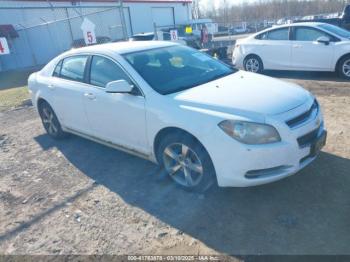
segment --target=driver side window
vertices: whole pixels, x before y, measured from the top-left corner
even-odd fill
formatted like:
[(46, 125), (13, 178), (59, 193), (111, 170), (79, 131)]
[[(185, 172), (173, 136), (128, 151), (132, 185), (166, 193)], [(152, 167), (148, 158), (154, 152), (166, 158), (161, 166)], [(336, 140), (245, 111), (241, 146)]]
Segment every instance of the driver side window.
[(319, 30), (313, 29), (314, 28), (301, 27), (297, 27), (295, 30), (295, 40), (298, 41), (315, 41), (320, 37), (324, 36), (325, 37), (330, 38), (329, 35)]
[(99, 56), (93, 56), (92, 59), (91, 63), (90, 76), (90, 84), (104, 88), (105, 88), (106, 84), (110, 82), (123, 79), (127, 81), (131, 84), (133, 83), (130, 79), (118, 65), (114, 62), (107, 58)]

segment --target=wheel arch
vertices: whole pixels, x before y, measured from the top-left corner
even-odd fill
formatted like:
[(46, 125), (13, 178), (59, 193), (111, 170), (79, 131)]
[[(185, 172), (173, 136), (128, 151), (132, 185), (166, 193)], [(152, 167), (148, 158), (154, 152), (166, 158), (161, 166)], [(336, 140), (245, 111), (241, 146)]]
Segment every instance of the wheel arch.
[(196, 136), (191, 133), (190, 132), (178, 127), (172, 126), (168, 126), (170, 127), (165, 127), (158, 131), (153, 141), (153, 150), (155, 158), (159, 164), (159, 154), (158, 150), (162, 140), (163, 139), (167, 136), (171, 134), (182, 135), (184, 135), (192, 137), (195, 141), (197, 143), (198, 143), (205, 149), (209, 156), (210, 156), (207, 149), (206, 148)]
[(254, 53), (250, 53), (246, 55), (243, 60), (243, 67), (245, 63), (248, 58), (253, 57), (257, 57), (260, 61), (262, 64), (262, 65), (264, 69), (264, 64), (262, 59), (261, 56), (257, 55), (259, 54)]
[(46, 103), (50, 105), (48, 102), (48, 101), (41, 97), (40, 96), (37, 100), (36, 104), (39, 111), (41, 105), (44, 103)]
[(340, 63), (342, 59), (348, 56), (349, 57), (350, 57), (350, 53), (346, 53), (344, 54), (340, 57), (338, 59), (335, 65), (334, 71), (337, 71), (339, 69)]

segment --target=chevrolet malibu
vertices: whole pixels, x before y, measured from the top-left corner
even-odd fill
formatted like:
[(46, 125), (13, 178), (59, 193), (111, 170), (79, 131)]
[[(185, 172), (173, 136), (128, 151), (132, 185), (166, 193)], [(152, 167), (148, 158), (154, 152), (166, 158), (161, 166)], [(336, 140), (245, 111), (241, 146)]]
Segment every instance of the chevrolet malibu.
[(235, 186), (240, 187), (257, 185), (272, 182), (296, 173), (315, 159), (326, 139), (321, 109), (315, 97), (305, 90), (296, 85), (253, 73), (236, 70), (196, 50), (170, 42), (144, 42), (140, 41), (99, 45), (72, 50), (56, 57), (40, 71), (32, 74), (28, 80), (33, 102), (37, 109), (47, 133), (55, 139), (63, 138), (68, 132), (139, 156), (161, 165), (173, 180), (182, 187), (193, 190), (204, 190), (216, 181), (219, 186)]

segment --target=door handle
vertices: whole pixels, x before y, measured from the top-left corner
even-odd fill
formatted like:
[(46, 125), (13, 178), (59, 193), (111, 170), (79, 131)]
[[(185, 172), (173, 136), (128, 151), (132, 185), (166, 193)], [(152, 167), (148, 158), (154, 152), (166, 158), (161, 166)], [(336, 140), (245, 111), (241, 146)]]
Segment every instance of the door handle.
[(296, 44), (293, 45), (294, 48), (298, 48), (302, 47), (302, 45)]
[(55, 86), (51, 84), (48, 84), (48, 88), (51, 90), (54, 90), (55, 88)]
[(92, 100), (93, 100), (97, 97), (92, 93), (85, 93), (84, 96), (89, 99)]

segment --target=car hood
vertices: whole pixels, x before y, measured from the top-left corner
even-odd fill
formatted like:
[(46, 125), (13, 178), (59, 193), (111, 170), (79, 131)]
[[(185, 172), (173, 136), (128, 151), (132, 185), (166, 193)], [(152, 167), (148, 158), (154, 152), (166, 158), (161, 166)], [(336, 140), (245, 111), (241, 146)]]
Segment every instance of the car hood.
[(310, 97), (310, 93), (304, 89), (295, 84), (285, 82), (280, 80), (265, 76), (242, 71), (238, 72), (225, 77), (187, 90), (172, 94), (173, 98), (181, 104), (184, 105), (208, 110), (212, 110), (227, 113), (242, 115), (253, 113), (261, 115), (272, 115), (285, 112), (297, 107), (307, 101)]

